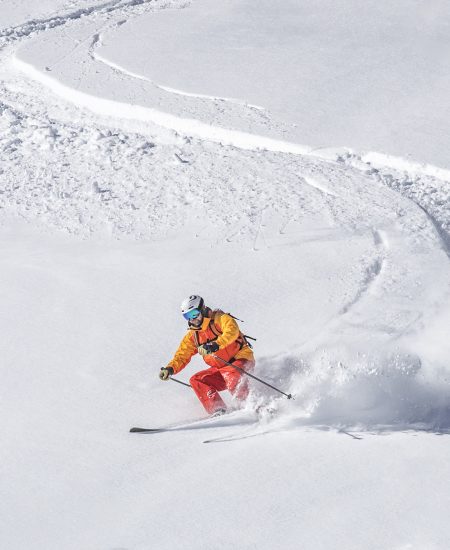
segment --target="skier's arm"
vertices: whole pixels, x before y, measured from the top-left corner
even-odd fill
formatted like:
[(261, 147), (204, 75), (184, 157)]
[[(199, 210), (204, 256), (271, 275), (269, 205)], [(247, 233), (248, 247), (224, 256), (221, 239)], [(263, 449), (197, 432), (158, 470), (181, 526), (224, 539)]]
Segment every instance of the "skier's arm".
[(193, 340), (192, 335), (188, 332), (184, 337), (181, 342), (173, 358), (167, 366), (173, 368), (175, 374), (181, 371), (189, 363), (191, 359), (197, 352), (197, 348)]
[(222, 348), (227, 346), (234, 342), (240, 335), (240, 330), (236, 322), (230, 315), (226, 314), (222, 314), (218, 320), (218, 324), (220, 325), (222, 333), (216, 340), (217, 344)]

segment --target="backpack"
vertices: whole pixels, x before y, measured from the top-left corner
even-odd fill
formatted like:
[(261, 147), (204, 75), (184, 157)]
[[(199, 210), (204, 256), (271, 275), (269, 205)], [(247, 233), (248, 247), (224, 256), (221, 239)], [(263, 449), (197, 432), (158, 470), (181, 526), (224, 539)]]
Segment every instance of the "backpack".
[[(244, 322), (244, 321), (236, 317), (230, 313), (227, 313), (220, 309), (216, 309), (214, 310), (210, 310), (210, 314), (213, 321), (212, 326), (210, 325), (212, 331), (217, 337), (221, 334), (220, 330), (216, 327), (215, 322), (215, 317), (218, 315), (227, 314), (235, 320), (240, 322)], [(243, 339), (242, 346), (243, 348), (244, 343), (253, 349), (253, 345), (247, 340), (257, 341), (257, 339), (248, 335), (246, 335), (241, 332), (240, 333)], [(216, 330), (219, 332), (216, 334)]]

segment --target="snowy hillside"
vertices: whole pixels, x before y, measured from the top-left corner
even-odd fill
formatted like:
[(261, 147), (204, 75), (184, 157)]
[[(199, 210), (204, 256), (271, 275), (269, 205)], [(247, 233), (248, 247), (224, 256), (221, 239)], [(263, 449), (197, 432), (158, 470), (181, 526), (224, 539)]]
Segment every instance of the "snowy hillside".
[[(280, 3), (239, 0), (151, 1), (142, 0), (22, 2), (0, 0), (0, 205), (1, 455), (0, 548), (51, 550), (147, 550), (151, 548), (279, 548), (315, 550), (449, 550), (450, 531), (446, 511), (450, 501), (450, 263), (450, 166), (448, 162), (448, 5), (443, 2), (368, 2), (363, 13), (353, 0), (315, 4), (299, 0)], [(188, 430), (142, 436), (127, 432), (132, 425), (158, 427), (206, 416), (191, 389), (158, 379), (158, 370), (170, 360), (186, 328), (178, 308), (182, 299), (193, 292), (201, 293), (211, 307), (220, 307), (245, 320), (243, 330), (256, 338), (257, 375), (296, 397), (289, 401), (253, 380), (247, 408)], [(204, 366), (197, 357), (177, 378), (184, 381)], [(254, 408), (268, 404), (276, 414), (256, 417)]]

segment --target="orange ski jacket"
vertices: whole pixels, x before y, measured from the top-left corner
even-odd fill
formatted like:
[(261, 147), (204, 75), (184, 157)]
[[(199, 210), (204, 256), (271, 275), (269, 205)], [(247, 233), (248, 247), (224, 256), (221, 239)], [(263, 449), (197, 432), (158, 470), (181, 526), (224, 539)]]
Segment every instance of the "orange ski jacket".
[[(209, 310), (200, 327), (196, 328), (190, 325), (188, 331), (182, 340), (172, 360), (169, 362), (168, 367), (172, 367), (175, 375), (187, 366), (191, 359), (198, 351), (198, 347), (206, 343), (214, 341), (218, 344), (219, 348), (215, 355), (229, 362), (236, 359), (242, 359), (254, 361), (253, 353), (240, 330), (234, 318), (220, 310), (213, 311)], [(220, 368), (226, 366), (222, 361), (216, 359), (210, 355), (206, 355), (202, 358), (209, 366)]]

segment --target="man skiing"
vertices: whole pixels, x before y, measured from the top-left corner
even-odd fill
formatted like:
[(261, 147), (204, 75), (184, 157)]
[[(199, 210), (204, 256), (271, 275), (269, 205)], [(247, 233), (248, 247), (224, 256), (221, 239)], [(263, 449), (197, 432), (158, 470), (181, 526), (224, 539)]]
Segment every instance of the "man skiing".
[(209, 368), (196, 373), (190, 379), (190, 384), (206, 410), (210, 414), (221, 414), (226, 412), (226, 406), (219, 394), (220, 391), (229, 390), (235, 399), (242, 402), (247, 398), (249, 390), (247, 381), (242, 373), (224, 362), (225, 361), (247, 371), (252, 370), (255, 364), (253, 353), (245, 337), (241, 332), (236, 321), (231, 315), (219, 310), (213, 310), (205, 306), (203, 298), (197, 295), (191, 295), (182, 302), (181, 307), (183, 316), (188, 322), (188, 330), (181, 342), (173, 358), (166, 367), (162, 368), (159, 375), (161, 380), (167, 380), (171, 375), (179, 373), (190, 361), (195, 354), (199, 353)]

